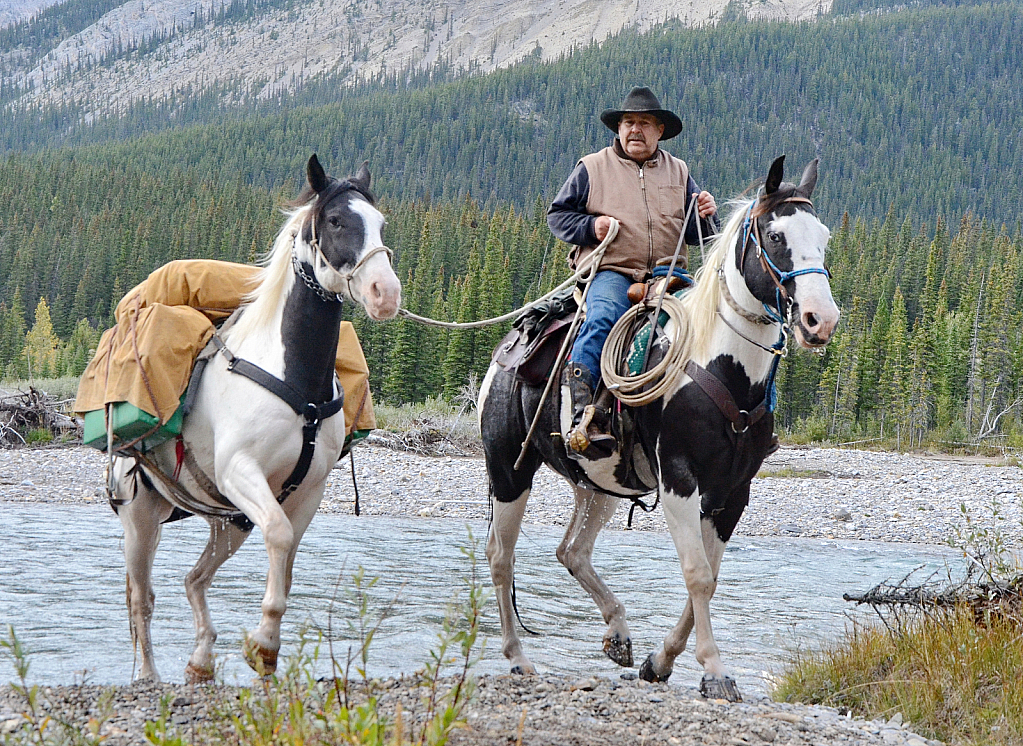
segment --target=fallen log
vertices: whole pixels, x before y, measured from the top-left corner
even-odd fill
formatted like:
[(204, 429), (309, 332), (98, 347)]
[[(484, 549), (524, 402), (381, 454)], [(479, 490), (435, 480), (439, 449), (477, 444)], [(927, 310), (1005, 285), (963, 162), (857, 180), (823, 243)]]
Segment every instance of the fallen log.
[(30, 433), (41, 430), (47, 431), (51, 439), (58, 438), (66, 439), (67, 435), (80, 436), (80, 427), (74, 419), (60, 411), (71, 402), (53, 399), (45, 392), (30, 386), (27, 391), (0, 391), (0, 447), (13, 447), (26, 444), (30, 439)]

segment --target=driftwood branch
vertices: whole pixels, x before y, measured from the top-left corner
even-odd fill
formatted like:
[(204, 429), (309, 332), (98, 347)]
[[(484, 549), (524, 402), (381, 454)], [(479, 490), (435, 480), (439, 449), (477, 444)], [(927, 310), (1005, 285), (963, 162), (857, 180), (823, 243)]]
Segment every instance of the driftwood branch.
[(871, 606), (884, 620), (883, 610), (893, 613), (897, 618), (900, 611), (912, 609), (926, 611), (952, 608), (965, 605), (972, 609), (977, 619), (994, 614), (1003, 617), (1011, 617), (1023, 624), (1023, 575), (1018, 575), (1008, 580), (993, 579), (980, 559), (967, 555), (971, 561), (963, 579), (957, 581), (948, 576), (938, 579), (938, 573), (933, 573), (921, 583), (911, 584), (910, 580), (916, 570), (896, 582), (884, 581), (862, 594), (844, 594), (843, 599), (860, 605), (865, 604)]
[(1023, 397), (1018, 397), (1011, 403), (1001, 411), (992, 419), (990, 418), (991, 412), (994, 406), (995, 396), (1002, 379), (999, 377), (992, 392), (991, 397), (977, 436), (977, 440), (979, 441), (991, 435), (997, 429), (998, 423), (1001, 418), (1023, 402)]
[(8, 392), (0, 390), (0, 447), (11, 447), (25, 444), (28, 433), (42, 429), (49, 431), (52, 436), (59, 436), (69, 432), (77, 433), (78, 425), (73, 419), (61, 411), (68, 403), (52, 399), (44, 392), (30, 386), (27, 391)]

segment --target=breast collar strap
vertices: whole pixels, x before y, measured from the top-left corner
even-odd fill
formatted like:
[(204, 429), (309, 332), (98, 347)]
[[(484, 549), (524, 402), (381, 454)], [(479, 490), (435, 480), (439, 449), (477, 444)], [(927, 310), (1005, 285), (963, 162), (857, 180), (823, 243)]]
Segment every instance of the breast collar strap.
[(342, 409), (344, 402), (344, 391), (342, 390), (338, 397), (328, 402), (320, 404), (309, 402), (292, 386), (261, 368), (247, 361), (234, 356), (216, 332), (211, 340), (228, 361), (228, 370), (247, 378), (269, 391), (289, 405), (297, 415), (304, 416), (305, 422), (302, 432), (303, 444), (299, 459), (291, 473), (282, 486), (282, 490), (277, 499), (280, 503), (299, 486), (307, 474), (314, 453), (316, 437), (322, 421), (335, 415)]

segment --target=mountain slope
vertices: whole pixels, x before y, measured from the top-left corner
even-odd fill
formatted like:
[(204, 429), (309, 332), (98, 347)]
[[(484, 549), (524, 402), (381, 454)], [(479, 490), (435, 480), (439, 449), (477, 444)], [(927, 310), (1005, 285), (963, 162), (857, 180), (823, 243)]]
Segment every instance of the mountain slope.
[[(256, 86), (263, 96), (291, 89), (315, 76), (340, 73), (341, 83), (401, 69), (424, 69), (441, 62), (454, 69), (490, 71), (532, 56), (551, 60), (630, 27), (643, 31), (674, 17), (689, 25), (703, 25), (738, 7), (733, 0), (459, 0), (343, 0), (333, 3), (317, 0), (191, 0), (131, 0), (110, 11), (88, 27), (67, 36), (49, 49), (18, 55), (15, 50), (1, 50), (10, 61), (4, 72), (4, 86), (23, 91), (16, 101), (19, 106), (75, 102), (91, 115), (124, 108), (130, 101), (150, 97), (159, 98), (188, 85), (198, 88), (230, 80), (246, 91)], [(749, 0), (748, 17), (796, 20), (813, 17), (829, 9), (831, 0)]]

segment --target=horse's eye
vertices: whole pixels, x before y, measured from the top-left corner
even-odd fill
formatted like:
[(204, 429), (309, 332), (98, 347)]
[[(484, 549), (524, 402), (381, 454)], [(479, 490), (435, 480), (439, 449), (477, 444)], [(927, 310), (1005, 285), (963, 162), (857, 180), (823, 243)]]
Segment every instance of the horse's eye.
[(338, 227), (340, 223), (339, 217), (334, 216), (329, 216), (328, 221), (332, 227)]
[(773, 243), (781, 243), (781, 236), (777, 233), (772, 231), (768, 233), (768, 239)]

